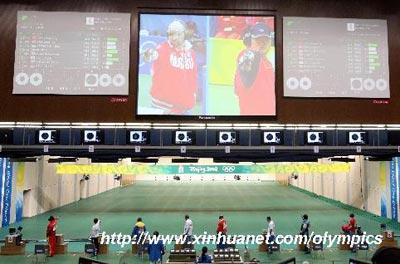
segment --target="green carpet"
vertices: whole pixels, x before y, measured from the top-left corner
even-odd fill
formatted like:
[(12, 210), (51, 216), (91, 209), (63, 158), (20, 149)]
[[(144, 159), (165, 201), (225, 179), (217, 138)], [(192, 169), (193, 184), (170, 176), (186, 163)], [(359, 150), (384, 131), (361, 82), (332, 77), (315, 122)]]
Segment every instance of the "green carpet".
[[(355, 212), (359, 224), (367, 233), (378, 234), (380, 223), (389, 221), (353, 208), (342, 206), (330, 201), (293, 188), (267, 182), (247, 183), (204, 182), (198, 183), (168, 182), (164, 183), (142, 182), (131, 186), (117, 189), (74, 203), (35, 217), (23, 220), (21, 224), (24, 228), (24, 239), (45, 239), (45, 229), (49, 215), (56, 215), (60, 217), (57, 233), (63, 233), (66, 238), (86, 238), (89, 234), (93, 217), (98, 217), (103, 221), (102, 229), (108, 233), (119, 232), (129, 235), (137, 217), (142, 217), (149, 231), (157, 230), (162, 234), (181, 234), (183, 226), (184, 214), (189, 214), (194, 223), (194, 232), (199, 235), (205, 231), (211, 234), (215, 233), (216, 223), (220, 214), (224, 215), (228, 222), (228, 234), (260, 234), (262, 229), (266, 228), (266, 216), (271, 216), (276, 224), (276, 233), (281, 234), (298, 234), (302, 214), (307, 213), (310, 218), (313, 232), (322, 234), (326, 231), (332, 234), (339, 234), (341, 225), (347, 220), (349, 212)], [(296, 256), (302, 259), (306, 259), (311, 263), (331, 263), (335, 260), (345, 264), (351, 253), (336, 250), (336, 248), (327, 250), (323, 259), (315, 259), (311, 256), (305, 256), (301, 253), (294, 250), (294, 247), (286, 246), (282, 253), (269, 256), (258, 253), (255, 246), (250, 246), (252, 257), (257, 257), (265, 263), (276, 263), (285, 258)], [(121, 248), (112, 245), (112, 255), (98, 258), (111, 263), (143, 263), (139, 258), (128, 255), (118, 255), (118, 251), (127, 252), (129, 247)], [(0, 257), (0, 263), (32, 263), (32, 257)], [(77, 256), (70, 255), (66, 256), (58, 256), (50, 260), (49, 263), (76, 263)], [(78, 243), (70, 243), (68, 252), (83, 252), (83, 244)], [(9, 229), (4, 227), (0, 232), (0, 237), (4, 237)], [(32, 253), (34, 245), (28, 244), (27, 251)], [(396, 229), (397, 234), (400, 230), (397, 224)], [(243, 250), (243, 245), (238, 247)]]

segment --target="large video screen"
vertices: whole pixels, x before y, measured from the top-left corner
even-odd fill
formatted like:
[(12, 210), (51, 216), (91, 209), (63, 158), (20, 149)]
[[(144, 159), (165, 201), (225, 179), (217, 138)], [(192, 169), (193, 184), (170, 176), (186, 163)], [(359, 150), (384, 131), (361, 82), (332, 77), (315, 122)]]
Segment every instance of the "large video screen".
[(137, 114), (142, 115), (212, 116), (272, 116), (276, 114), (275, 99), (275, 32), (273, 16), (220, 16), (196, 15), (145, 14), (140, 14), (138, 77), (138, 91)]
[(50, 94), (73, 95), (129, 95), (129, 58), (130, 36), (130, 14), (120, 13), (91, 13), (19, 11), (17, 18), (17, 31), (15, 57), (13, 94)]
[(308, 18), (302, 17), (283, 17), (283, 47), (284, 69), (284, 95), (294, 97), (338, 97), (361, 98), (390, 98), (388, 54), (388, 37), (386, 20), (364, 19)]

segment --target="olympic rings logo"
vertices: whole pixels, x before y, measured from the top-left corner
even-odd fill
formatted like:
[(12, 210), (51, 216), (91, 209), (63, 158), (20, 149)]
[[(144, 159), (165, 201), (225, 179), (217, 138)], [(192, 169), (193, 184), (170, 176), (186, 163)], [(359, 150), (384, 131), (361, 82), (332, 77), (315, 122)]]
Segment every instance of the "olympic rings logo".
[(230, 172), (234, 172), (235, 170), (235, 166), (223, 166), (222, 169), (224, 172), (229, 173)]

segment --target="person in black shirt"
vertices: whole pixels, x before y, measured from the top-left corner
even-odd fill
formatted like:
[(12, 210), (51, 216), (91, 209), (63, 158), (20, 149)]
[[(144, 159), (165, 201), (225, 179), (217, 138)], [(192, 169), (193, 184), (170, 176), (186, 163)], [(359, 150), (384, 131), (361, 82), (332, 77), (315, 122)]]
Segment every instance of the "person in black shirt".
[(310, 252), (309, 245), (307, 244), (309, 237), (310, 222), (307, 214), (304, 214), (302, 217), (302, 223), (300, 229), (300, 235), (303, 235), (305, 237), (306, 241), (305, 240), (306, 245), (305, 248), (306, 254), (309, 254)]

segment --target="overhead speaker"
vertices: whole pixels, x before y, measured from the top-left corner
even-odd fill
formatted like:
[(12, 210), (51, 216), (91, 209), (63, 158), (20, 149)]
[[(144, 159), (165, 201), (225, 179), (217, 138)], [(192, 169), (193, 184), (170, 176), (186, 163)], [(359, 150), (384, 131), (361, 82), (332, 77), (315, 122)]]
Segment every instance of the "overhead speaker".
[(351, 131), (349, 132), (348, 133), (348, 144), (357, 145), (364, 145), (368, 143), (368, 136), (367, 132), (363, 131), (364, 132), (356, 131)]
[(173, 139), (174, 144), (179, 145), (191, 145), (195, 144), (195, 135), (193, 131), (181, 131), (179, 130), (174, 132)]
[(237, 132), (235, 131), (219, 131), (217, 139), (217, 143), (220, 145), (233, 145), (238, 143), (237, 136)]

